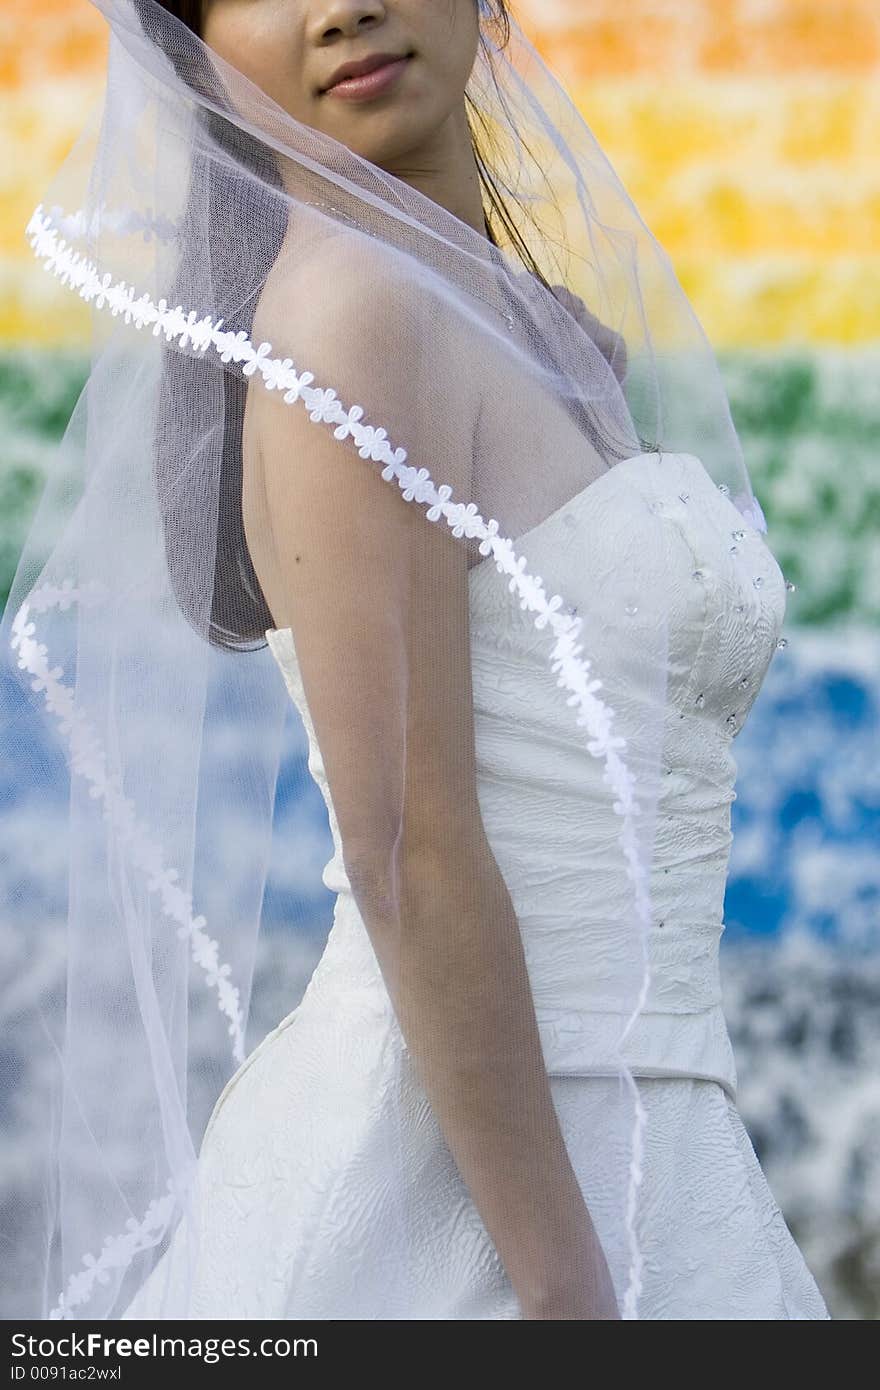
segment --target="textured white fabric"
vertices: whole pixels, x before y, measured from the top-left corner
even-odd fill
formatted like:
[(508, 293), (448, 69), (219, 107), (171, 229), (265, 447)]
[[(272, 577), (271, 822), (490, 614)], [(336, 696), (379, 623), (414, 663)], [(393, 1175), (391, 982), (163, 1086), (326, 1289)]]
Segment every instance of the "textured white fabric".
[[(657, 911), (652, 941), (652, 995), (625, 1049), (648, 1115), (639, 1229), (646, 1261), (639, 1317), (682, 1319), (828, 1319), (828, 1310), (764, 1178), (736, 1105), (736, 1070), (720, 1000), (719, 957), (736, 767), (730, 745), (761, 688), (785, 615), (785, 581), (770, 550), (692, 455), (663, 455), (663, 514), (669, 521), (675, 565), (664, 775), (651, 884)], [(408, 1260), (413, 1319), (516, 1319), (516, 1299), (419, 1085), (409, 1076), (403, 1167), (389, 1175), (386, 1146), (392, 1059), (406, 1050), (343, 866), (339, 831), (288, 628), (266, 634), (309, 736), (309, 768), (324, 796), (336, 850), (322, 877), (337, 896), (332, 931), (301, 1004), (264, 1039), (226, 1085), (211, 1115), (200, 1157), (206, 1193), (193, 1315), (202, 1318), (383, 1319), (383, 1273)], [(603, 935), (613, 931), (621, 886), (602, 851), (616, 828), (601, 770), (548, 682), (543, 643), (530, 618), (509, 605), (502, 576), (486, 561), (470, 572), (473, 669), (481, 806), (488, 835), (518, 912), (553, 1094), (570, 1154), (600, 1236), (614, 1218), (603, 1210), (602, 1163), (593, 1142), (611, 1078), (601, 1075), (620, 1017), (601, 990)], [(619, 464), (528, 534), (548, 586), (566, 594), (587, 620), (591, 653), (613, 706), (639, 697), (639, 653), (624, 641), (626, 614), (590, 613), (591, 575), (618, 562), (621, 528), (638, 527), (649, 505), (639, 486), (646, 455)], [(399, 1183), (423, 1218), (423, 1241), (402, 1252), (388, 1238), (389, 1181)], [(146, 1318), (175, 1246), (122, 1316)], [(625, 1270), (610, 1239), (606, 1251), (618, 1291), (625, 1285)], [(669, 544), (657, 558), (657, 581), (669, 584)]]

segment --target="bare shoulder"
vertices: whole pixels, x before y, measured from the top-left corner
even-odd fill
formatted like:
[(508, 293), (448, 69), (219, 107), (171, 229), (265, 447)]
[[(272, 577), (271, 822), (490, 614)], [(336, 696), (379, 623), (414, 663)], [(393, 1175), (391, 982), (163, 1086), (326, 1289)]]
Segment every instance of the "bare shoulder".
[(302, 255), (295, 245), (284, 246), (266, 278), (254, 316), (254, 342), (271, 341), (285, 355), (290, 356), (289, 346), (300, 346), (301, 351), (330, 337), (338, 348), (355, 349), (358, 339), (350, 335), (344, 345), (337, 337), (340, 327), (368, 329), (374, 315), (405, 311), (411, 322), (426, 298), (417, 292), (415, 275), (406, 276), (405, 259), (379, 241), (364, 237), (353, 238), (342, 231), (329, 234)]
[[(290, 360), (297, 373), (310, 372), (312, 387), (334, 392), (345, 410), (360, 406), (363, 423), (383, 430), (393, 448), (404, 447), (410, 464), (428, 467), (437, 483), (448, 483), (456, 496), (469, 497), (472, 485), (473, 443), (480, 378), (454, 349), (455, 336), (441, 331), (426, 279), (406, 273), (406, 258), (385, 247), (365, 249), (361, 240), (333, 236), (308, 258), (282, 257), (268, 278), (254, 317), (253, 343), (271, 343), (270, 357)], [(279, 555), (310, 555), (320, 534), (325, 555), (331, 534), (364, 551), (364, 564), (376, 573), (381, 557), (366, 554), (365, 538), (372, 536), (379, 548), (392, 543), (400, 555), (442, 544), (425, 530), (421, 510), (399, 497), (399, 489), (381, 478), (380, 465), (365, 466), (351, 438), (340, 444), (332, 424), (316, 418), (301, 402), (284, 403), (282, 391), (266, 389), (256, 373), (249, 380), (243, 435), (243, 512), (251, 556), (275, 617), (284, 624), (290, 600), (290, 583), (280, 572)], [(309, 527), (301, 532), (301, 519), (309, 518)]]
[[(264, 284), (254, 316), (253, 343), (270, 343), (272, 358), (289, 359), (297, 373), (309, 372), (312, 387), (335, 392), (345, 409), (358, 405), (363, 409), (365, 423), (384, 428), (390, 439), (405, 446), (415, 435), (413, 410), (426, 422), (433, 408), (424, 390), (465, 422), (475, 417), (482, 376), (472, 358), (476, 336), (432, 271), (376, 238), (331, 233), (305, 257), (284, 249)], [(269, 418), (275, 430), (281, 392), (257, 390), (248, 406), (255, 428)]]

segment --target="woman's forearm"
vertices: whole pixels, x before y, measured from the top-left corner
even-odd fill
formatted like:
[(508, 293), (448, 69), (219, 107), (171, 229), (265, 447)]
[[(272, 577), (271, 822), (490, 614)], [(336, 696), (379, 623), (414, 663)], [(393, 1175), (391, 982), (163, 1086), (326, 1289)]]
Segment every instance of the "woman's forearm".
[(446, 849), (435, 863), (420, 857), (400, 873), (400, 909), (393, 929), (371, 931), (400, 1025), (422, 1083), (453, 1156), (521, 1302), (525, 1316), (550, 1316), (531, 1309), (571, 1305), (577, 1310), (555, 1316), (590, 1316), (597, 1281), (607, 1281), (607, 1268), (563, 1140), (546, 1071), (517, 919), (506, 885), (489, 847), (476, 836), (458, 854)]

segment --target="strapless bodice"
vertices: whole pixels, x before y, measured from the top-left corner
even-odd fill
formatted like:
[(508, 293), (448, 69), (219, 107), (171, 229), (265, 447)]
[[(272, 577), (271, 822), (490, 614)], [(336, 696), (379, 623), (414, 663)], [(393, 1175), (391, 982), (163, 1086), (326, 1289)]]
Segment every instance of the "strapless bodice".
[[(586, 620), (580, 638), (609, 707), (626, 706), (631, 720), (651, 698), (657, 674), (623, 628), (627, 613), (590, 612), (605, 592), (626, 593), (606, 583), (638, 540), (639, 585), (662, 584), (668, 625), (661, 756), (650, 884), (654, 914), (649, 942), (652, 982), (644, 1010), (628, 1038), (623, 1053), (635, 1074), (715, 1078), (736, 1098), (736, 1068), (721, 1004), (719, 962), (736, 768), (730, 745), (746, 719), (772, 659), (787, 608), (784, 576), (763, 539), (692, 454), (665, 454), (624, 460), (527, 533), (529, 570), (541, 574), (547, 595), (558, 593)], [(632, 890), (616, 845), (621, 826), (603, 770), (547, 664), (552, 639), (514, 599), (490, 555), (469, 572), (471, 647), (479, 800), (486, 833), (517, 912), (548, 1070), (554, 1074), (614, 1072), (608, 1061), (621, 1028), (621, 1002), (603, 981), (602, 961), (611, 957)], [(265, 635), (309, 736), (309, 770), (323, 794), (335, 845), (322, 880), (337, 895), (333, 926), (316, 973), (390, 1011), (387, 993), (344, 866), (338, 823), (302, 684), (291, 629), (269, 629)], [(574, 533), (585, 543), (566, 546)]]

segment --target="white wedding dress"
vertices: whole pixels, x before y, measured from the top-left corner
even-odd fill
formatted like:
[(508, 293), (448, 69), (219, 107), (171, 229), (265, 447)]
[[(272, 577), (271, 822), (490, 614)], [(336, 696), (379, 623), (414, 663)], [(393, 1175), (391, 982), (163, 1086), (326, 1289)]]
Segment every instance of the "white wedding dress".
[[(663, 773), (652, 880), (658, 917), (652, 936), (653, 984), (647, 1007), (625, 1048), (648, 1116), (638, 1231), (646, 1264), (638, 1316), (651, 1319), (828, 1319), (828, 1309), (765, 1179), (736, 1106), (737, 1073), (721, 1004), (719, 958), (736, 767), (729, 748), (764, 680), (786, 611), (785, 581), (769, 548), (692, 454), (663, 455), (662, 490), (676, 564)], [(399, 1275), (392, 1209), (401, 1196), (420, 1216), (424, 1247), (406, 1252), (411, 1319), (518, 1319), (513, 1290), (423, 1096), (414, 1088), (411, 1145), (398, 1173), (387, 1172), (389, 1034), (398, 1034), (385, 987), (343, 868), (339, 832), (288, 629), (272, 629), (266, 636), (310, 737), (309, 768), (325, 798), (336, 849), (322, 876), (337, 896), (330, 938), (300, 1004), (265, 1037), (223, 1088), (205, 1132), (199, 1159), (207, 1190), (191, 1317), (209, 1319), (384, 1319), (384, 1292)], [(599, 856), (613, 814), (601, 769), (547, 669), (547, 636), (515, 605), (490, 556), (470, 572), (475, 716), (482, 816), (520, 921), (553, 1096), (569, 1152), (601, 1234), (601, 1167), (592, 1140), (611, 1081), (590, 1064), (606, 1047), (609, 1015), (600, 1011), (593, 951), (614, 915)], [(645, 457), (623, 461), (529, 533), (530, 569), (547, 574), (563, 528), (583, 528), (590, 544), (576, 547), (579, 565), (558, 589), (574, 604), (589, 604), (593, 566), (614, 566), (621, 541), (644, 514)], [(149, 1318), (177, 1247), (173, 1243), (122, 1316)], [(608, 625), (591, 643), (588, 654), (597, 675), (615, 660), (614, 632)], [(596, 872), (583, 877), (584, 835), (595, 834)], [(745, 532), (731, 554), (731, 531)]]

